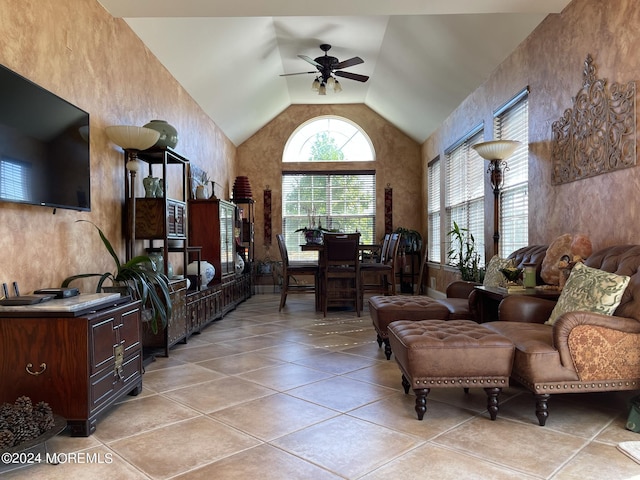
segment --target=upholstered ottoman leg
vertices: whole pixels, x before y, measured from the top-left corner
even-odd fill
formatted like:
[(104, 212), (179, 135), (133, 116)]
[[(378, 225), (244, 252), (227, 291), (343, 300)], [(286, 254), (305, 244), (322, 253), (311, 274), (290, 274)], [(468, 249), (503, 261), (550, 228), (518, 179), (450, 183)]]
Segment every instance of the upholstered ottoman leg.
[(548, 401), (550, 397), (550, 394), (535, 394), (534, 396), (536, 400), (536, 415), (538, 419), (540, 426), (544, 426), (548, 417)]
[(405, 394), (408, 394), (411, 386), (404, 374), (402, 376), (402, 384)]
[(497, 387), (484, 388), (487, 395), (487, 408), (490, 415), (491, 420), (495, 420), (497, 416), (498, 410), (498, 397), (502, 389)]
[(392, 352), (391, 345), (390, 347), (390, 342), (388, 338), (386, 338), (384, 339), (385, 351), (384, 349), (385, 355), (387, 360), (390, 360)]
[(420, 389), (413, 389), (416, 396), (415, 405), (415, 412), (416, 410), (418, 420), (422, 420), (427, 410), (426, 405), (426, 400), (427, 396), (430, 391), (430, 388), (424, 388)]

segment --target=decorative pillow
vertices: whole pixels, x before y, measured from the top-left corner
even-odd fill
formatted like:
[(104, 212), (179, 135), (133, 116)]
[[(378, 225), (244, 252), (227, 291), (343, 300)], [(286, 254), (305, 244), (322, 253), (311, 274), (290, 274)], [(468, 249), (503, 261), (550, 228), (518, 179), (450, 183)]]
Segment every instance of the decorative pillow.
[(487, 287), (497, 287), (503, 285), (506, 280), (504, 274), (500, 270), (505, 268), (512, 267), (513, 263), (511, 259), (505, 259), (501, 258), (497, 255), (494, 255), (490, 260), (487, 266), (485, 275), (483, 285)]
[(629, 283), (630, 277), (615, 274), (592, 268), (578, 262), (573, 268), (549, 319), (544, 324), (552, 325), (564, 313), (572, 311), (584, 311), (612, 315), (620, 303), (624, 291)]

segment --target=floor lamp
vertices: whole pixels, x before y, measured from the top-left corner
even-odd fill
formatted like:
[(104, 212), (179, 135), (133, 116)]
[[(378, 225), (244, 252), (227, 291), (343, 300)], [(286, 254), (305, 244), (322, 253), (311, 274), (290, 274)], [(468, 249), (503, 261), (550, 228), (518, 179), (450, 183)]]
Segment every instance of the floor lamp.
[[(129, 230), (130, 234), (129, 236), (130, 240), (127, 244), (126, 258), (129, 260), (133, 257), (133, 247), (135, 240), (135, 226), (136, 222), (135, 215), (136, 208), (135, 201), (135, 181), (136, 173), (139, 171), (140, 165), (137, 159), (137, 153), (142, 150), (146, 150), (155, 144), (158, 140), (160, 136), (160, 132), (145, 127), (129, 126), (107, 126), (105, 130), (109, 139), (115, 144), (121, 147), (127, 154), (127, 161), (125, 166), (130, 175), (130, 190), (131, 202), (131, 209), (127, 216), (130, 218)], [(129, 191), (125, 191), (125, 196), (129, 195)]]
[(493, 189), (494, 197), (494, 249), (493, 254), (497, 256), (498, 252), (500, 233), (499, 234), (500, 217), (500, 193), (504, 178), (503, 174), (508, 168), (505, 159), (512, 155), (516, 149), (521, 143), (517, 141), (505, 140), (496, 140), (476, 144), (472, 146), (483, 159), (490, 161), (487, 172), (490, 176), (490, 182)]

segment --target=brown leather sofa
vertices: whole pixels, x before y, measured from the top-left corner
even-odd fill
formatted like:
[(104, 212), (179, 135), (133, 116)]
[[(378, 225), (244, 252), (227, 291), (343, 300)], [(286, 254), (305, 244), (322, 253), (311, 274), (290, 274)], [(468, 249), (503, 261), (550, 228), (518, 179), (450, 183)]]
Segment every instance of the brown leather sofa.
[(544, 426), (548, 416), (548, 401), (551, 394), (631, 390), (640, 389), (640, 245), (611, 246), (593, 254), (584, 262), (587, 266), (614, 273), (632, 277), (613, 316), (584, 312), (569, 312), (559, 317), (553, 326), (544, 324), (556, 303), (541, 298), (514, 295), (506, 297), (501, 303), (499, 309), (499, 321), (484, 323), (483, 326), (510, 339), (515, 345), (515, 355), (511, 378), (533, 392), (536, 402), (536, 415), (540, 425)]
[[(481, 285), (481, 283), (457, 280), (451, 283), (447, 286), (445, 299), (438, 299), (440, 303), (449, 309), (449, 319), (475, 319), (477, 322), (479, 318), (478, 309), (478, 302), (476, 295), (475, 286)], [(537, 285), (541, 285), (545, 283), (541, 277), (541, 271), (542, 265), (548, 246), (546, 245), (530, 245), (519, 249), (511, 253), (507, 258), (513, 259), (515, 267), (524, 268), (525, 264), (533, 263), (536, 264), (536, 271)]]

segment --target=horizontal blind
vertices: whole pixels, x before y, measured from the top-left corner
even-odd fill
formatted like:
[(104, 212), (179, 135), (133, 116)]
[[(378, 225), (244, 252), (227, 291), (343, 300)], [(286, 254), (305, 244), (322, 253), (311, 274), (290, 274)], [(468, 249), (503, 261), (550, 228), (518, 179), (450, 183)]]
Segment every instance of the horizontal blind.
[(495, 136), (499, 139), (517, 140), (522, 143), (507, 160), (507, 168), (503, 175), (504, 181), (500, 202), (501, 215), (500, 222), (500, 256), (505, 257), (517, 249), (528, 245), (528, 90), (523, 90), (510, 101), (505, 108), (496, 112), (494, 119)]
[(435, 262), (441, 262), (441, 258), (440, 237), (441, 233), (440, 222), (441, 217), (440, 212), (441, 207), (440, 188), (441, 175), (440, 173), (441, 163), (439, 157), (429, 164), (428, 169), (428, 213), (428, 238), (427, 242), (428, 248), (428, 260)]
[(282, 228), (291, 262), (315, 260), (318, 252), (300, 252), (300, 245), (305, 243), (304, 233), (295, 231), (302, 228), (318, 227), (350, 233), (356, 231), (361, 233), (361, 244), (375, 244), (376, 182), (374, 173), (352, 173), (348, 172), (334, 173), (283, 173), (282, 182), (282, 219), (283, 223)]
[[(456, 144), (456, 146), (447, 150), (447, 162), (445, 174), (445, 196), (446, 224), (447, 232), (453, 229), (454, 221), (460, 228), (468, 229), (468, 234), (473, 235), (476, 242), (477, 251), (484, 252), (484, 161), (471, 146), (483, 141), (483, 131), (479, 130)], [(447, 251), (451, 248), (450, 237), (446, 239)]]

